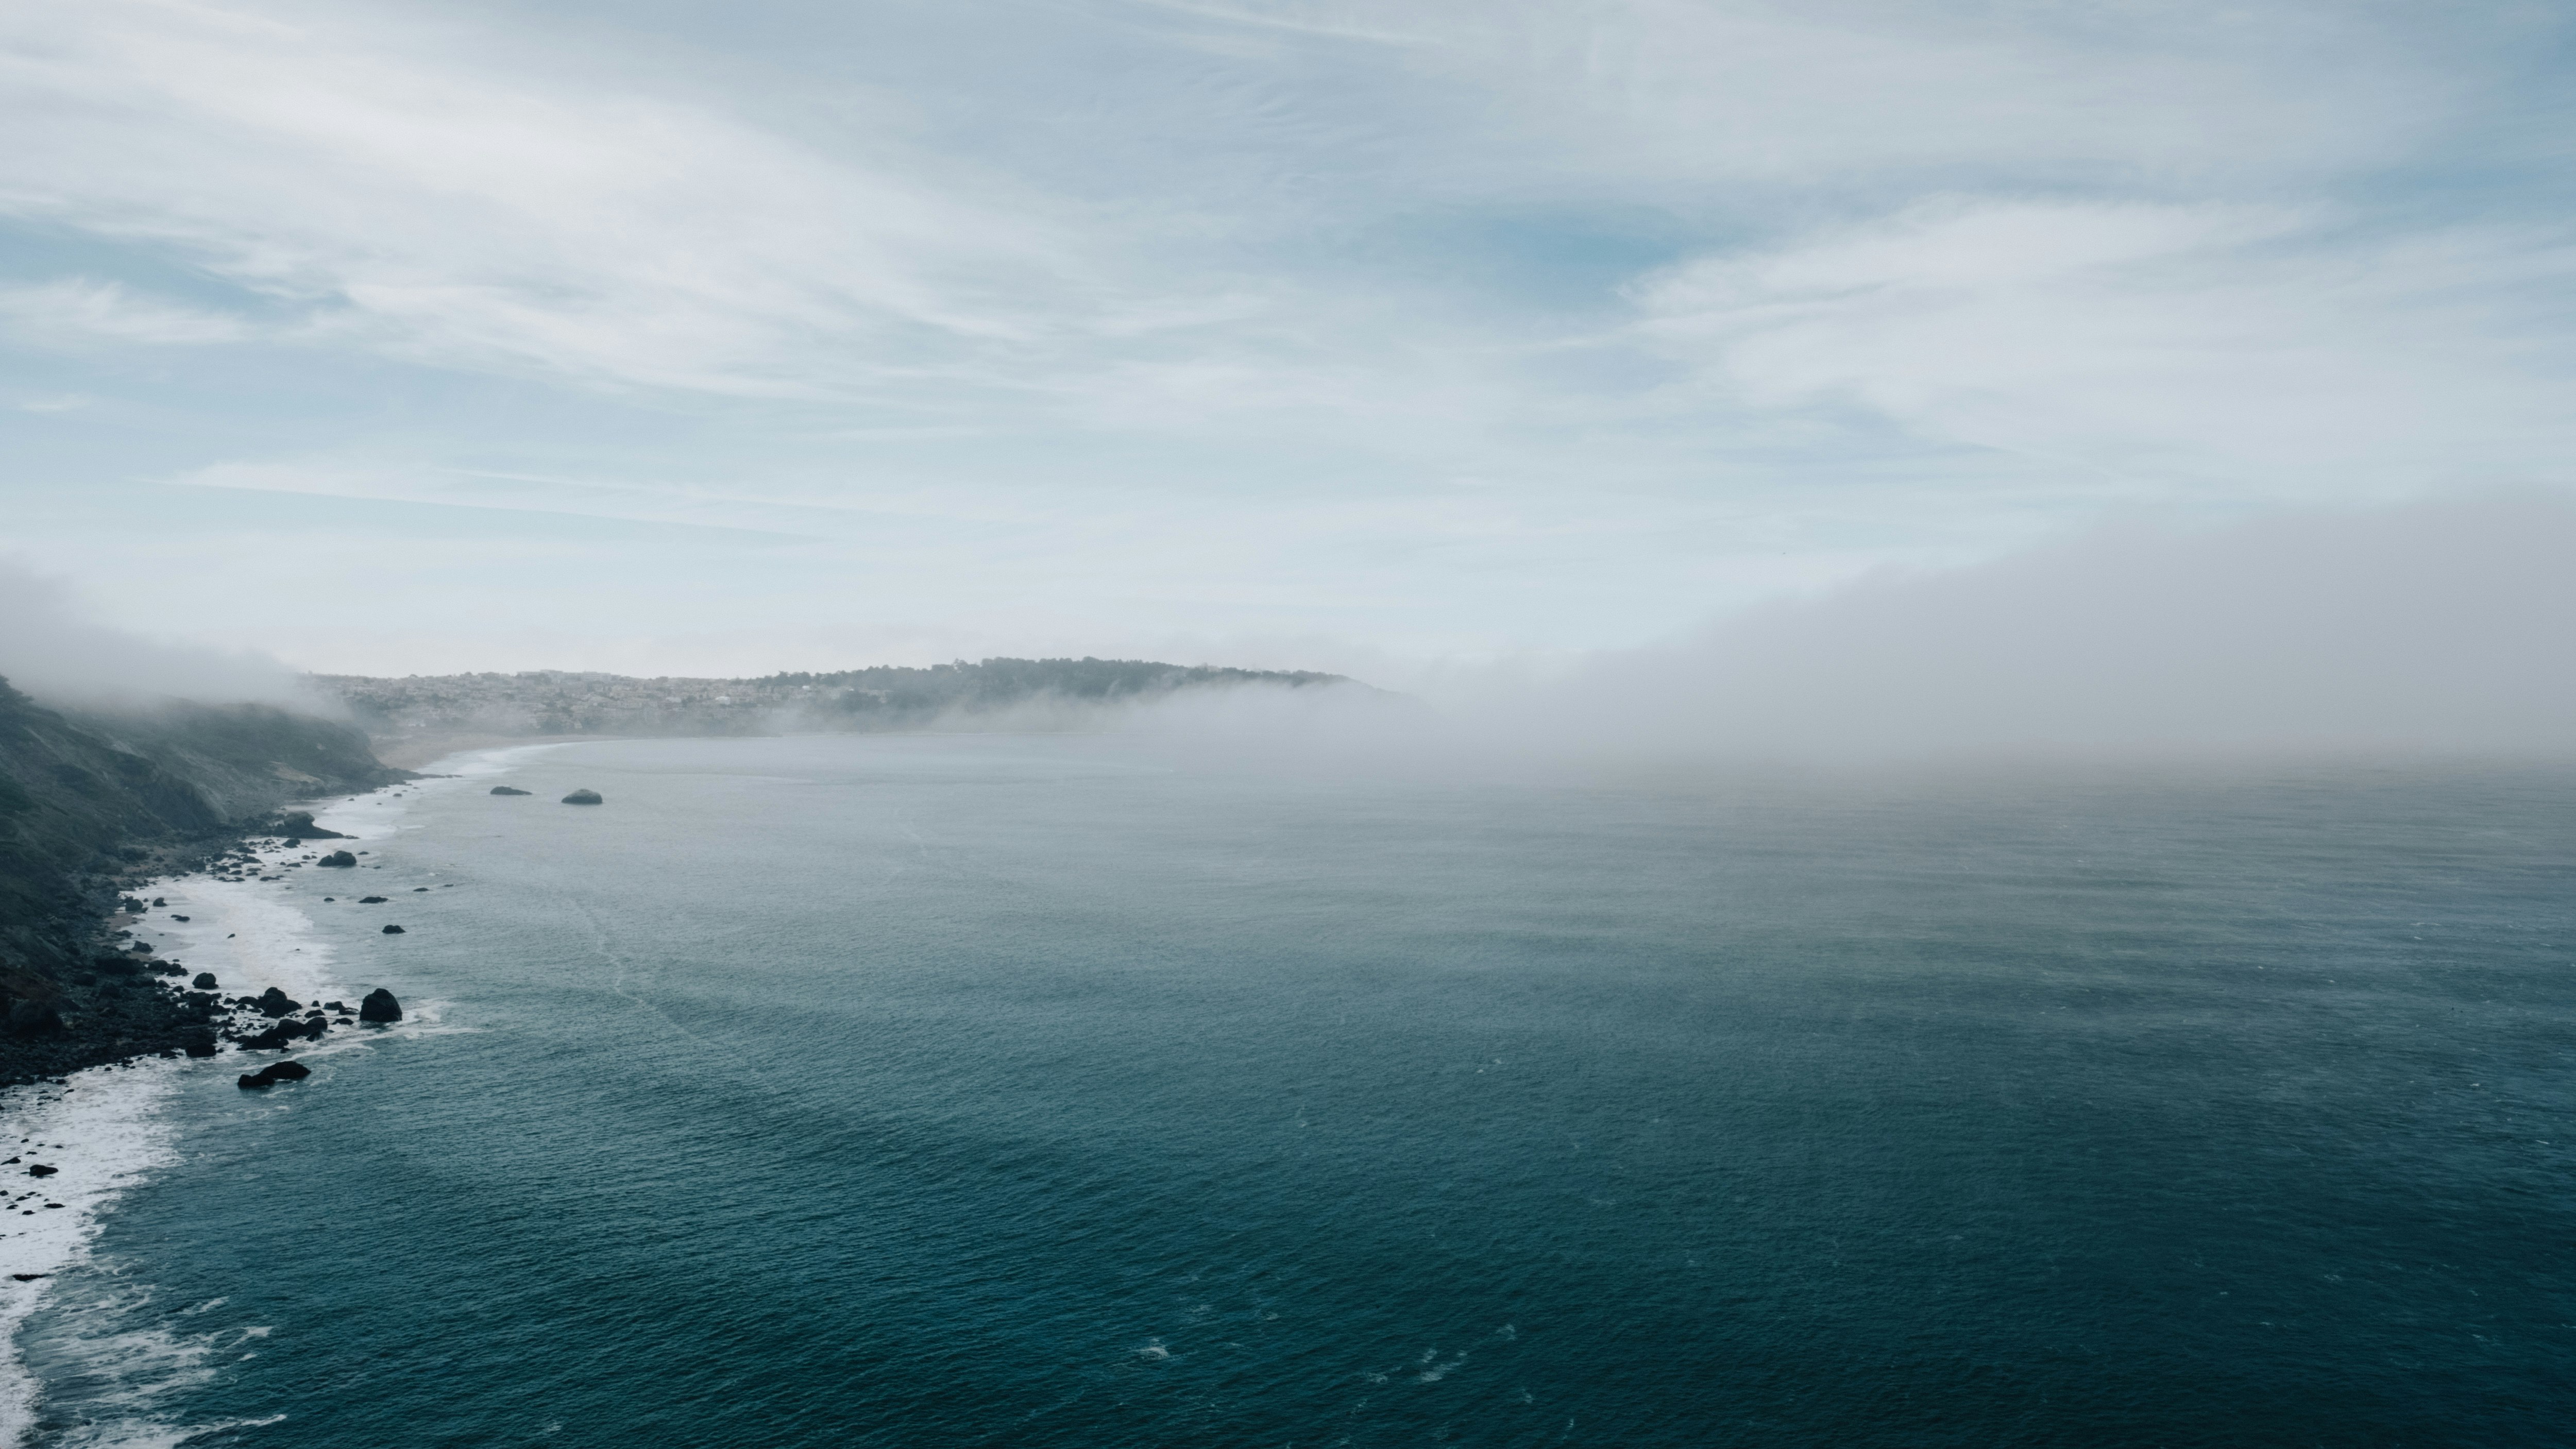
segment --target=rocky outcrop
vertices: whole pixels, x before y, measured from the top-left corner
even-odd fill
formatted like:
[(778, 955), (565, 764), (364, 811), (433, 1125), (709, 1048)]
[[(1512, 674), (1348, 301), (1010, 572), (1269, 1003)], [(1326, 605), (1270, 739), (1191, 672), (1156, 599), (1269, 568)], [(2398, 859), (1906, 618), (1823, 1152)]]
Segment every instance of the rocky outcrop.
[(533, 792), (504, 785), (493, 787), (489, 793), (495, 796), (528, 796)]
[(563, 797), (561, 803), (576, 805), (599, 805), (604, 803), (603, 797), (595, 790), (582, 787)]
[(390, 935), (406, 934), (405, 928), (397, 924), (388, 924), (382, 927), (381, 934)]
[(342, 839), (350, 838), (343, 833), (317, 827), (310, 812), (286, 812), (274, 833), (288, 840)]
[(155, 977), (187, 974), (126, 938), (104, 935), (111, 914), (145, 907), (144, 885), (157, 877), (218, 867), (229, 877), (256, 863), (239, 845), (246, 829), (274, 839), (277, 810), (293, 802), (366, 790), (408, 777), (375, 761), (363, 736), (348, 726), (261, 706), (167, 705), (109, 713), (45, 709), (0, 680), (0, 1023), (0, 1085), (61, 1076), (84, 1067), (156, 1053), (175, 1054), (206, 1038), (223, 1008), (201, 995), (194, 999)]
[(348, 869), (355, 868), (358, 862), (354, 854), (346, 849), (334, 851), (314, 863), (321, 868)]
[(360, 1003), (359, 1018), (363, 1023), (390, 1024), (402, 1020), (403, 1012), (397, 998), (387, 989), (379, 987), (370, 992)]
[(318, 1016), (311, 1018), (283, 1020), (260, 1032), (235, 1038), (245, 1050), (285, 1050), (298, 1041), (317, 1040), (329, 1030), (327, 1020)]
[(378, 904), (387, 903), (389, 898), (379, 895), (371, 895), (360, 898), (359, 903), (364, 904)]
[(285, 995), (280, 989), (272, 986), (251, 1004), (264, 1016), (272, 1018), (283, 1017), (302, 1008), (302, 1003)]
[(219, 982), (215, 974), (210, 972), (201, 972), (194, 977), (191, 984), (194, 989), (201, 991), (210, 991), (218, 988)]
[(246, 1089), (266, 1089), (282, 1082), (303, 1080), (311, 1075), (311, 1069), (296, 1061), (290, 1059), (270, 1063), (255, 1074), (242, 1074), (237, 1080), (240, 1087)]

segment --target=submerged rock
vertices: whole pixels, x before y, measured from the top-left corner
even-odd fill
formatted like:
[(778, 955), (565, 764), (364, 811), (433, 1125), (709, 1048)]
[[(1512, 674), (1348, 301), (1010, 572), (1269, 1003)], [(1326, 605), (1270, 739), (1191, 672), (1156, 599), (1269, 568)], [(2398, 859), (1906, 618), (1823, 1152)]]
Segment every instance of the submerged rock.
[(387, 1024), (401, 1020), (403, 1014), (397, 998), (389, 990), (380, 987), (372, 991), (362, 1000), (359, 1011), (360, 1019), (365, 1022)]
[(604, 803), (603, 797), (596, 791), (587, 787), (576, 790), (562, 798), (561, 803), (579, 805), (598, 805)]
[(320, 868), (354, 868), (357, 863), (356, 857), (348, 851), (344, 849), (330, 853), (318, 860), (315, 865)]
[(390, 935), (406, 933), (405, 928), (397, 924), (387, 924), (382, 929), (382, 934)]
[(532, 792), (504, 785), (493, 787), (489, 793), (495, 796), (526, 796), (531, 794)]
[(378, 904), (387, 902), (389, 898), (378, 895), (371, 895), (360, 899), (359, 904)]

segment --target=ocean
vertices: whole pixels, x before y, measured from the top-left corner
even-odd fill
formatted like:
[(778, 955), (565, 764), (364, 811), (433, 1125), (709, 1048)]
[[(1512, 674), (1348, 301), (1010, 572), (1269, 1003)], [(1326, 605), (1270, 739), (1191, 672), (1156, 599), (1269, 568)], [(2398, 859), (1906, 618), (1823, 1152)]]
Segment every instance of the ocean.
[(2576, 1435), (2576, 769), (2459, 765), (2005, 770), (1669, 779), (1313, 769), (1123, 735), (917, 735), (590, 743), (472, 755), (439, 778), (331, 807), (363, 869), (163, 885), (159, 944), (233, 991), (347, 999), (388, 986), (408, 1013), (394, 1030), (332, 1032), (303, 1083), (243, 1092), (238, 1057), (95, 1071), (0, 1102), (10, 1137), (64, 1172), (14, 1189), (0, 1259), (50, 1276), (5, 1284), (14, 1355), (1, 1416), (25, 1446), (1623, 1445), (2558, 1445)]

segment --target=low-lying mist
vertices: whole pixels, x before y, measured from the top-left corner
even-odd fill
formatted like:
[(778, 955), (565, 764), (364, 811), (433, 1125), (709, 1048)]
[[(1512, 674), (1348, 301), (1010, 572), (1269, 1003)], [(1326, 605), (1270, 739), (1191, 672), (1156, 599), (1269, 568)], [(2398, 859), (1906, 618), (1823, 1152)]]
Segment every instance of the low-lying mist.
[(1139, 708), (1129, 727), (1164, 734), (1205, 732), (1289, 754), (1363, 759), (1373, 744), (1405, 764), (1885, 764), (1927, 760), (2260, 758), (2567, 753), (2576, 741), (2576, 674), (2568, 666), (2576, 603), (2576, 507), (2558, 495), (2481, 497), (2374, 510), (2276, 515), (2221, 528), (2127, 525), (1972, 568), (1873, 579), (1819, 598), (1748, 611), (1667, 647), (1598, 653), (1540, 680), (1503, 671), (1457, 677), (1428, 698), (1434, 711), (1403, 710), (1355, 691), (1239, 692), (1223, 701), (1180, 697)]
[[(1161, 751), (1304, 768), (1402, 770), (1887, 764), (1947, 760), (2052, 760), (2567, 754), (2576, 739), (2576, 682), (2567, 645), (2576, 605), (2576, 506), (2557, 494), (2438, 501), (2377, 510), (2280, 514), (2215, 529), (2131, 524), (1968, 569), (1875, 578), (1824, 596), (1738, 614), (1670, 646), (1598, 653), (1539, 678), (1507, 670), (1451, 671), (1418, 699), (1358, 686), (1209, 685), (1114, 702), (1050, 697), (938, 719), (934, 730), (1118, 733)], [(336, 703), (277, 660), (150, 642), (84, 619), (63, 588), (21, 569), (0, 568), (0, 672), (41, 700), (87, 710), (132, 707), (170, 696), (338, 713)], [(762, 721), (769, 733), (835, 727), (788, 711)]]
[(11, 561), (0, 561), (0, 677), (46, 705), (109, 712), (149, 708), (175, 698), (206, 704), (262, 703), (329, 717), (342, 713), (335, 700), (313, 690), (295, 670), (269, 656), (158, 642), (101, 624), (85, 614), (66, 585)]

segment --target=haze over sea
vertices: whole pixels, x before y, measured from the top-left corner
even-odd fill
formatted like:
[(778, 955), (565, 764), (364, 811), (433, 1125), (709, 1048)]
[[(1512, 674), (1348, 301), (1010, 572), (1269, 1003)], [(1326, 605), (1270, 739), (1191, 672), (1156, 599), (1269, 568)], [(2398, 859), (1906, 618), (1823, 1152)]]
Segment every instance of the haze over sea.
[(377, 1445), (2558, 1445), (2576, 1416), (2576, 1123), (2569, 1122), (2576, 770), (2492, 765), (1722, 777), (1637, 783), (1315, 771), (1114, 733), (595, 742), (448, 762), (463, 773), (326, 813), (371, 853), (355, 877), (199, 891), (203, 911), (301, 910), (264, 940), (349, 989), (392, 986), (415, 1022), (310, 1055), (314, 1080), (262, 1096), (232, 1086), (233, 1060), (90, 1075), (154, 1083), (153, 1150), (19, 1338), (42, 1395), (32, 1444)]

